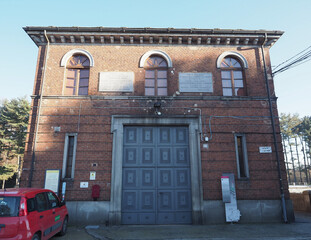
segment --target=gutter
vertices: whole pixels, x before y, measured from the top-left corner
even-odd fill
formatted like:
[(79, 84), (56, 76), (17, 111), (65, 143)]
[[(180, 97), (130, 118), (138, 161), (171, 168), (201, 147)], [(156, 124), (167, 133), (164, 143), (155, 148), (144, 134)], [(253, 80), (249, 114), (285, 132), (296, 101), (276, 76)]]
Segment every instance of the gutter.
[(40, 92), (40, 97), (38, 109), (38, 113), (36, 121), (36, 127), (34, 140), (33, 144), (32, 155), (31, 165), (30, 170), (28, 182), (28, 187), (32, 187), (33, 171), (34, 171), (35, 163), (35, 157), (37, 138), (39, 125), (39, 121), (41, 113), (41, 105), (43, 97), (44, 84), (46, 69), (48, 56), (49, 50), (49, 45), (50, 43), (46, 33), (46, 30), (44, 30), (44, 35), (47, 41), (47, 45), (45, 55), (44, 68), (41, 85)]
[(262, 34), (276, 35), (280, 36), (285, 32), (277, 30), (255, 30), (233, 29), (221, 29), (217, 28), (213, 29), (184, 28), (152, 28), (148, 27), (142, 28), (113, 27), (80, 27), (76, 26), (72, 27), (60, 27), (50, 26), (46, 27), (38, 26), (27, 26), (23, 28), (26, 32), (41, 32), (45, 30), (52, 32), (64, 33), (65, 32), (77, 32), (92, 33), (97, 32), (102, 33), (100, 32), (115, 33), (152, 33), (159, 34), (163, 33), (176, 34), (180, 33), (181, 34), (230, 34), (228, 35), (237, 34), (241, 34), (248, 35), (246, 34), (262, 36)]
[(271, 120), (272, 127), (273, 133), (274, 144), (277, 161), (278, 174), (279, 180), (280, 189), (281, 197), (281, 202), (283, 215), (283, 219), (284, 223), (288, 223), (285, 201), (283, 185), (283, 182), (281, 172), (280, 159), (278, 149), (276, 132), (275, 127), (275, 123), (273, 114), (272, 103), (270, 92), (270, 90), (267, 73), (265, 58), (264, 50), (263, 47), (267, 41), (267, 34), (265, 34), (265, 41), (261, 46), (262, 56), (263, 58), (264, 72), (266, 84), (268, 98), (269, 104), (269, 108)]

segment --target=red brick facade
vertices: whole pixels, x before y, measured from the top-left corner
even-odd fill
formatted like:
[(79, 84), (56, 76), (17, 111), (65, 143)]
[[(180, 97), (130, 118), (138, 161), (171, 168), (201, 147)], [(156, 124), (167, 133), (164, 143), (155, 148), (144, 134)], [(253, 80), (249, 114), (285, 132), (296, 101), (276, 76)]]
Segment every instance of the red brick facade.
[[(220, 179), (223, 172), (233, 172), (237, 177), (237, 165), (234, 133), (245, 133), (247, 149), (249, 172), (249, 180), (236, 180), (237, 200), (274, 200), (281, 199), (276, 157), (274, 149), (272, 128), (264, 73), (263, 60), (259, 45), (214, 45), (142, 44), (95, 44), (69, 43), (65, 44), (52, 44), (39, 46), (39, 52), (34, 89), (31, 116), (21, 183), (23, 186), (27, 186), (30, 174), (34, 134), (36, 127), (37, 111), (41, 85), (43, 81), (43, 72), (45, 67), (43, 92), (37, 137), (35, 159), (33, 171), (32, 187), (44, 187), (45, 169), (62, 169), (65, 139), (66, 133), (78, 133), (74, 180), (67, 182), (66, 200), (91, 200), (91, 186), (97, 184), (101, 187), (100, 201), (110, 201), (113, 139), (111, 129), (112, 115), (128, 115), (140, 117), (155, 117), (153, 105), (157, 101), (161, 102), (162, 117), (179, 116), (201, 116), (202, 130), (202, 137), (209, 136), (209, 142), (201, 141), (201, 163), (203, 194), (203, 200), (220, 200), (222, 197)], [(82, 49), (88, 51), (94, 59), (94, 67), (90, 68), (88, 96), (63, 96), (66, 67), (60, 67), (61, 58), (71, 49)], [(168, 69), (168, 97), (146, 97), (144, 93), (145, 85), (145, 69), (139, 67), (140, 58), (149, 50), (161, 50), (171, 57), (173, 67)], [(217, 58), (225, 51), (240, 53), (246, 60), (249, 66), (244, 71), (247, 95), (240, 97), (223, 97), (222, 90), (221, 70), (216, 66)], [(134, 72), (134, 92), (99, 92), (99, 72)], [(180, 72), (196, 73), (205, 72), (212, 73), (213, 93), (176, 93), (179, 89), (179, 76)], [(281, 167), (286, 200), (289, 197), (277, 117), (276, 122), (278, 147), (281, 158)], [(269, 47), (264, 47), (269, 76), (271, 76), (269, 53)], [(272, 153), (259, 153), (259, 146), (272, 146)], [(274, 116), (278, 116), (276, 99), (272, 93)], [(90, 171), (96, 171), (96, 181), (89, 181)], [(89, 188), (85, 189), (80, 188), (80, 182), (89, 182)], [(269, 77), (270, 90), (273, 94), (273, 79)], [(60, 132), (54, 132), (54, 127), (61, 127)], [(48, 48), (48, 56), (44, 65)], [(208, 143), (208, 148), (202, 146)]]

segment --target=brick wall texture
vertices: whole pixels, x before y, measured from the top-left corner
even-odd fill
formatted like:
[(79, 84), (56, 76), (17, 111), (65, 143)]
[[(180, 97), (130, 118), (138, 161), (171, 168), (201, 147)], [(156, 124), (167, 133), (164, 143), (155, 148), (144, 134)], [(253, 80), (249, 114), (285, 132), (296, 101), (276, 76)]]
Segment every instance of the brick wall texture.
[[(45, 169), (62, 169), (63, 161), (65, 137), (66, 133), (78, 133), (74, 181), (67, 182), (66, 200), (91, 200), (91, 185), (98, 184), (101, 188), (100, 200), (110, 201), (113, 136), (111, 132), (111, 115), (155, 116), (152, 104), (157, 100), (161, 101), (163, 116), (179, 115), (184, 116), (201, 114), (203, 134), (210, 137), (212, 132), (212, 138), (208, 143), (208, 148), (204, 148), (201, 141), (201, 157), (203, 192), (204, 200), (221, 200), (221, 189), (220, 178), (223, 172), (233, 172), (237, 178), (237, 165), (235, 148), (234, 133), (243, 133), (246, 137), (247, 151), (250, 176), (248, 180), (236, 180), (237, 199), (280, 199), (279, 182), (270, 115), (261, 53), (258, 47), (207, 46), (192, 47), (188, 46), (152, 46), (134, 45), (130, 46), (94, 45), (68, 45), (50, 45), (47, 59), (46, 47), (39, 47), (38, 61), (34, 86), (31, 117), (29, 125), (21, 184), (27, 187), (30, 172), (39, 102), (39, 97), (43, 76), (45, 75), (37, 136), (35, 160), (32, 183), (32, 187), (44, 187)], [(60, 62), (63, 56), (72, 49), (85, 49), (94, 57), (94, 67), (90, 68), (89, 87), (89, 96), (63, 96), (66, 68), (60, 66)], [(158, 98), (144, 96), (145, 80), (145, 70), (139, 67), (139, 59), (149, 50), (162, 50), (172, 58), (173, 67), (168, 69), (168, 97)], [(235, 51), (244, 56), (248, 63), (248, 69), (244, 69), (247, 97), (222, 97), (222, 90), (221, 71), (216, 66), (216, 61), (219, 55), (226, 51)], [(179, 72), (212, 72), (213, 86), (213, 93), (186, 93), (174, 94), (179, 90), (178, 76)], [(128, 72), (134, 72), (134, 89), (133, 93), (113, 92), (99, 92), (99, 72)], [(281, 158), (282, 175), (286, 198), (289, 197), (278, 122), (276, 117), (276, 123), (278, 147)], [(271, 146), (273, 153), (259, 154), (259, 146)], [(265, 49), (268, 73), (271, 74), (270, 68), (269, 51)], [(88, 189), (80, 189), (80, 181), (87, 181), (90, 185)], [(89, 181), (90, 171), (96, 171), (96, 181)], [(274, 116), (278, 116), (275, 97), (273, 103)], [(61, 132), (54, 132), (54, 126), (61, 126)], [(269, 83), (273, 94), (273, 81), (270, 76)]]

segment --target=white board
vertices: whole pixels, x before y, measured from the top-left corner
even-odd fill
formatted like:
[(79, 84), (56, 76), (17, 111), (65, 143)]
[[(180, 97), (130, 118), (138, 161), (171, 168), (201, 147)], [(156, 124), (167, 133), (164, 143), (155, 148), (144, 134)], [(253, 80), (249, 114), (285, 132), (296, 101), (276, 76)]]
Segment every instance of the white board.
[(100, 72), (99, 75), (99, 91), (118, 92), (133, 92), (134, 74), (134, 72)]
[(213, 88), (212, 73), (204, 72), (202, 73), (179, 73), (179, 91), (182, 92), (207, 92), (211, 93), (213, 92)]

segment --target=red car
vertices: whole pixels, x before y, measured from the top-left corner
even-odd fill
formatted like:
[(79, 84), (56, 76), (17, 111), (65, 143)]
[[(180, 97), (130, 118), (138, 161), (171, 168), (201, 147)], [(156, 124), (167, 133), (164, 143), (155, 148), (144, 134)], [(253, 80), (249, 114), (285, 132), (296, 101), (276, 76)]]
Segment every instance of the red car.
[(0, 239), (17, 240), (43, 240), (48, 239), (58, 233), (61, 235), (65, 235), (67, 229), (68, 217), (68, 212), (64, 202), (60, 201), (53, 191), (45, 189), (22, 188), (18, 189), (0, 189)]

